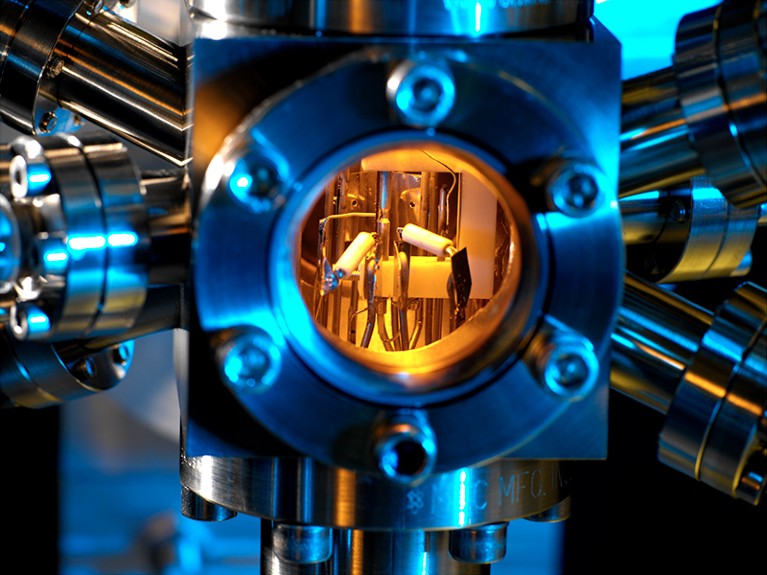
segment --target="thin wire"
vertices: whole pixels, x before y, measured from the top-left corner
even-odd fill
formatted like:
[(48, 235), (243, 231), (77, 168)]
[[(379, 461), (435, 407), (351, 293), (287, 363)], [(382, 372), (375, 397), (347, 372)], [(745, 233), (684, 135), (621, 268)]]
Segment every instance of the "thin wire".
[(454, 171), (446, 164), (425, 150), (421, 150), (423, 153), (436, 162), (441, 165), (449, 171), (453, 179), (452, 184), (446, 195), (446, 225), (449, 225), (450, 219), (450, 197), (455, 188), (457, 184), (457, 173)]

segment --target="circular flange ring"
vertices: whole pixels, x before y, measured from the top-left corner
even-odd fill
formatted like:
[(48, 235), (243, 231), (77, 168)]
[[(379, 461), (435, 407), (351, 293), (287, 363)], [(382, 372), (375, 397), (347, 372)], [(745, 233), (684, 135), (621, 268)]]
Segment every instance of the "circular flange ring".
[[(566, 153), (579, 157), (592, 157), (577, 129), (530, 85), (496, 69), (444, 54), (457, 88), (452, 112), (435, 128), (415, 131), (400, 124), (386, 97), (386, 78), (402, 57), (375, 50), (358, 53), (258, 106), (232, 135), (206, 171), (195, 238), (196, 303), (203, 329), (213, 334), (234, 327), (257, 327), (271, 335), (282, 356), (282, 374), (269, 389), (255, 395), (236, 393), (240, 401), (255, 418), (295, 448), (322, 461), (355, 469), (374, 469), (369, 442), (379, 424), (396, 414), (403, 405), (384, 398), (378, 403), (342, 392), (327, 379), (341, 374), (348, 380), (401, 381), (402, 375), (372, 370), (342, 354), (317, 331), (299, 293), (294, 242), (304, 218), (316, 198), (310, 195), (343, 166), (363, 155), (406, 144), (439, 145), (475, 159), (503, 180), (499, 185), (518, 193), (505, 199), (527, 217), (516, 220), (526, 264), (514, 302), (491, 300), (491, 314), (501, 318), (472, 359), (435, 370), (429, 376), (467, 383), (458, 402), (455, 395), (409, 398), (410, 406), (418, 408), (436, 435), (439, 455), (433, 470), (439, 472), (491, 459), (527, 443), (573, 405), (546, 394), (517, 352), (532, 335), (542, 315), (547, 313), (592, 341), (598, 357), (605, 357), (622, 281), (622, 244), (614, 189), (606, 189), (604, 202), (587, 217), (571, 218), (562, 213), (546, 212), (543, 185), (533, 182), (541, 164)], [(243, 158), (268, 166), (280, 186), (270, 186), (266, 204), (260, 201), (251, 209), (245, 209), (230, 190), (229, 179)], [(481, 95), (492, 93), (502, 100), (497, 107), (486, 107)], [(467, 322), (462, 328), (482, 330), (490, 324)], [(497, 109), (515, 110), (499, 117)], [(329, 129), (325, 118), (333, 118), (333, 129)], [(580, 253), (594, 256), (584, 261)]]

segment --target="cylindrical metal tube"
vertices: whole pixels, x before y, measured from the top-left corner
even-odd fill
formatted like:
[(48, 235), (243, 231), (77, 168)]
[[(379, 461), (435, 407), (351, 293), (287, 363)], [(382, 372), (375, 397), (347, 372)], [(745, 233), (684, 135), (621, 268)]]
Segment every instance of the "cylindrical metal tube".
[(78, 14), (65, 29), (56, 46), (53, 58), (63, 62), (60, 72), (49, 82), (43, 83), (41, 94), (60, 105), (177, 165), (185, 165), (189, 160), (187, 136), (191, 123), (186, 103), (187, 68), (187, 48), (178, 46), (150, 34), (110, 12), (104, 10), (90, 20)]
[(624, 244), (630, 245), (655, 242), (660, 237), (664, 229), (669, 215), (668, 208), (667, 193), (655, 191), (630, 196), (623, 199), (619, 204), (621, 213)]
[(191, 123), (186, 98), (188, 50), (154, 36), (100, 7), (102, 2), (95, 0), (0, 0), (0, 117), (15, 128), (32, 135), (73, 130), (84, 118), (180, 166), (189, 162), (188, 133)]
[(624, 82), (621, 149), (620, 192), (622, 197), (651, 190), (667, 188), (705, 174), (733, 205), (740, 207), (755, 207), (767, 199), (767, 146), (764, 142), (766, 115), (764, 36), (766, 14), (763, 2), (724, 0), (721, 4), (687, 15), (681, 20), (677, 32), (673, 66)]
[(266, 575), (330, 575), (334, 573), (328, 560), (317, 562), (300, 562), (292, 561), (284, 557), (279, 546), (278, 538), (275, 529), (279, 526), (269, 519), (261, 519), (261, 574)]
[(457, 561), (450, 556), (449, 549), (450, 531), (382, 531), (338, 530), (336, 537), (336, 545), (333, 557), (333, 575), (367, 575), (373, 573), (438, 573), (442, 575), (490, 575), (490, 564), (474, 564)]
[(652, 190), (664, 189), (685, 183), (695, 176), (705, 174), (704, 169), (689, 139), (689, 130), (679, 102), (674, 68), (666, 68), (661, 70), (624, 82), (622, 97), (622, 122), (620, 176), (620, 196), (624, 197)]
[(620, 202), (628, 271), (658, 283), (666, 283), (738, 276), (749, 272), (752, 261), (749, 253), (755, 237), (760, 208), (736, 208), (704, 177), (696, 177), (685, 187), (669, 191), (647, 192), (623, 198)]
[(713, 314), (664, 289), (627, 274), (625, 281), (624, 295), (613, 337), (613, 359), (610, 378), (613, 388), (662, 413), (667, 412), (684, 371), (691, 362), (705, 333), (713, 321)]

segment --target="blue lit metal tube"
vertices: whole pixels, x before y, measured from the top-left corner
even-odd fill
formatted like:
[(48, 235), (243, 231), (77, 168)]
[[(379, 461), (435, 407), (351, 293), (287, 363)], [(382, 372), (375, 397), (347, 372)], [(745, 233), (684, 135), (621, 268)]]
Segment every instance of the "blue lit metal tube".
[(725, 0), (722, 4), (684, 16), (678, 27), (673, 66), (624, 83), (623, 103), (620, 192), (622, 197), (681, 184), (693, 177), (705, 174), (733, 205), (743, 208), (756, 206), (767, 201), (767, 146), (764, 142), (764, 132), (767, 125), (767, 96), (765, 91), (764, 22), (766, 16), (763, 1), (741, 2)]
[(94, 0), (59, 0), (55, 2), (40, 0), (0, 0), (0, 117), (11, 126), (27, 134), (45, 134), (74, 130), (86, 119), (178, 165), (183, 165), (189, 161), (187, 137), (191, 122), (186, 103), (187, 50), (150, 34), (101, 7), (101, 3)]

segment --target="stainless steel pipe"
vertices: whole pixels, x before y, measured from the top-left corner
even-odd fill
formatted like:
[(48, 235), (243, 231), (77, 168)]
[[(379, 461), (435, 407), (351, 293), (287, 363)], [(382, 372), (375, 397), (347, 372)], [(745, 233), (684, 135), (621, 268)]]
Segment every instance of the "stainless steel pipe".
[(721, 4), (685, 16), (678, 25), (673, 66), (624, 82), (620, 174), (620, 193), (622, 197), (677, 185), (704, 173), (732, 204), (738, 207), (752, 207), (767, 201), (767, 147), (763, 136), (767, 120), (767, 93), (765, 89), (765, 9), (764, 2), (725, 0)]
[(706, 310), (678, 297), (669, 291), (643, 281), (631, 275), (626, 275), (624, 294), (612, 340), (613, 344), (613, 359), (610, 378), (612, 388), (662, 413), (667, 412), (684, 371), (691, 362), (705, 333), (713, 321), (713, 315)]
[(39, 0), (0, 0), (0, 117), (11, 126), (27, 134), (45, 134), (74, 129), (86, 119), (179, 166), (188, 163), (188, 133), (192, 122), (186, 100), (187, 72), (187, 49), (152, 35), (105, 9), (93, 0), (61, 0), (54, 2)]

